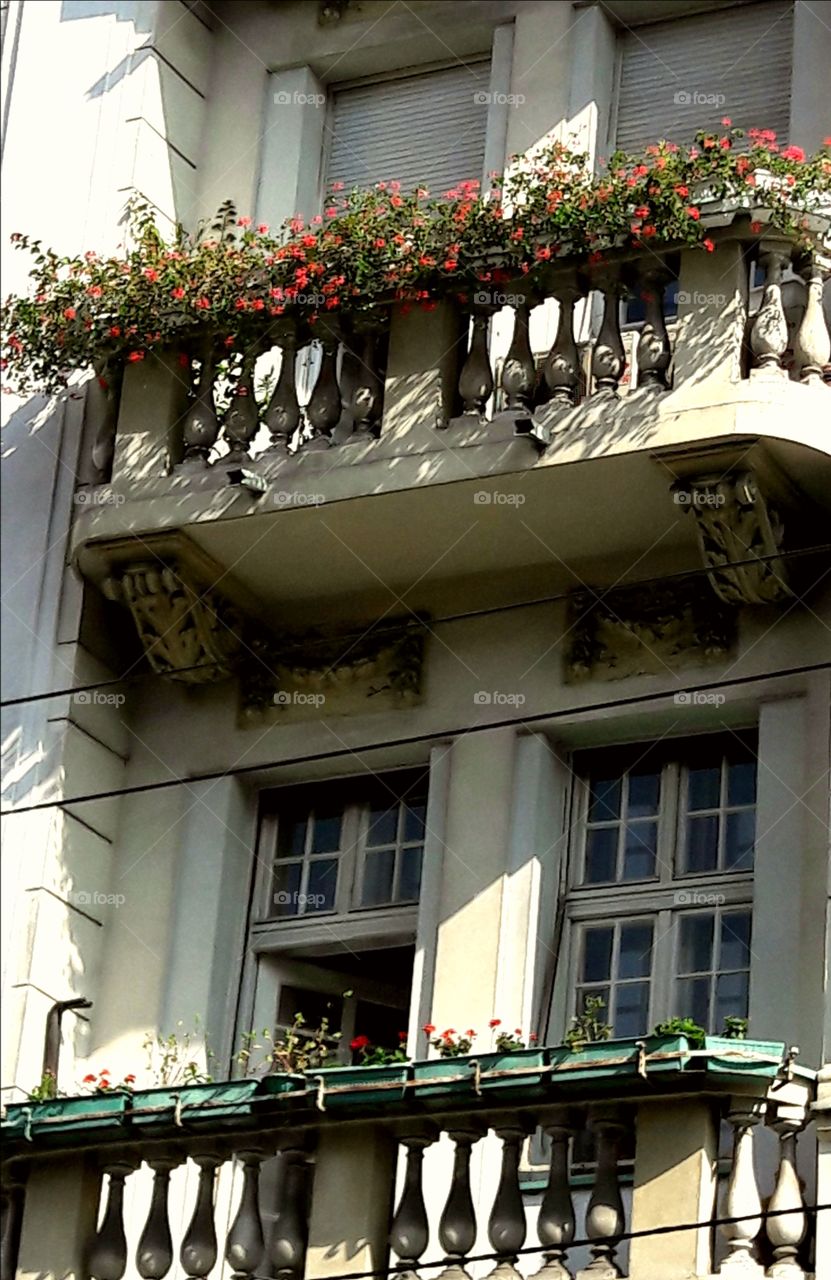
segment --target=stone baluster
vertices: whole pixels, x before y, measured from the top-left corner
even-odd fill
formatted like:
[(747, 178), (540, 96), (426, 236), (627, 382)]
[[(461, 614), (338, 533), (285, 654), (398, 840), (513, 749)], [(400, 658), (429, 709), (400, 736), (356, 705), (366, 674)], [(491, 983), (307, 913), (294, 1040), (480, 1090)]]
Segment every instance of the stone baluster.
[(306, 416), (313, 432), (311, 439), (304, 444), (304, 448), (313, 450), (329, 448), (331, 436), (340, 419), (342, 411), (342, 400), (337, 374), (337, 359), (340, 337), (339, 333), (331, 324), (319, 332), (321, 351), (321, 365), (306, 410)]
[(487, 402), (493, 393), (494, 383), (491, 367), (488, 346), (490, 308), (480, 308), (474, 311), (472, 318), (472, 330), (469, 350), (460, 372), (458, 387), (463, 403), (463, 413), (482, 420)]
[(301, 1280), (304, 1274), (308, 1237), (308, 1155), (301, 1147), (289, 1146), (279, 1153), (280, 1174), (277, 1212), (273, 1222), (266, 1254), (279, 1280)]
[(448, 1135), (455, 1144), (454, 1160), (450, 1190), (439, 1222), (439, 1241), (446, 1255), (446, 1269), (441, 1274), (442, 1279), (464, 1275), (464, 1259), (473, 1247), (476, 1239), (477, 1229), (476, 1218), (470, 1183), (470, 1163), (472, 1146), (482, 1135), (481, 1128), (453, 1128)]
[(526, 1232), (525, 1210), (519, 1183), (519, 1163), (522, 1145), (528, 1131), (524, 1124), (518, 1121), (508, 1124), (501, 1124), (494, 1129), (503, 1144), (500, 1178), (488, 1224), (488, 1237), (493, 1250), (500, 1255), (500, 1260), (491, 1275), (502, 1277), (514, 1277), (518, 1275), (515, 1266), (518, 1254), (524, 1243)]
[(723, 1215), (738, 1221), (725, 1223), (722, 1229), (727, 1242), (727, 1254), (720, 1267), (720, 1274), (761, 1274), (761, 1269), (753, 1263), (753, 1243), (760, 1229), (761, 1203), (755, 1174), (753, 1154), (753, 1128), (760, 1120), (764, 1103), (752, 1098), (736, 1098), (727, 1118), (733, 1130), (733, 1151)]
[(250, 1150), (238, 1152), (238, 1158), (242, 1165), (242, 1192), (236, 1215), (227, 1235), (225, 1254), (226, 1259), (232, 1268), (235, 1280), (245, 1280), (256, 1273), (264, 1254), (264, 1237), (259, 1205), (259, 1176), (263, 1155), (261, 1151)]
[(593, 1261), (579, 1276), (592, 1280), (613, 1280), (620, 1275), (615, 1259), (617, 1243), (625, 1228), (624, 1208), (620, 1189), (618, 1171), (618, 1153), (620, 1140), (627, 1126), (616, 1107), (597, 1107), (591, 1112), (590, 1125), (596, 1136), (596, 1167), (593, 1187), (586, 1213), (586, 1235), (592, 1241), (591, 1250)]
[(169, 1270), (173, 1261), (173, 1245), (169, 1221), (168, 1202), (171, 1170), (176, 1167), (177, 1161), (170, 1158), (159, 1158), (148, 1161), (148, 1165), (155, 1172), (149, 1213), (138, 1243), (136, 1255), (136, 1269), (143, 1280), (162, 1280)]
[(645, 308), (645, 319), (637, 344), (637, 386), (663, 390), (667, 387), (667, 372), (671, 359), (671, 348), (664, 313), (664, 291), (671, 274), (660, 264), (644, 267), (641, 273), (642, 292)]
[(0, 1206), (2, 1210), (0, 1221), (0, 1280), (13, 1280), (16, 1275), (25, 1203), (25, 1175), (21, 1169), (19, 1174), (16, 1164), (11, 1164), (4, 1172), (3, 1188), (0, 1192)]
[(576, 1119), (564, 1109), (547, 1118), (544, 1129), (551, 1142), (549, 1177), (537, 1220), (537, 1231), (540, 1244), (545, 1245), (544, 1264), (535, 1275), (546, 1280), (570, 1280), (570, 1273), (566, 1266), (566, 1254), (575, 1234), (575, 1212), (570, 1187), (570, 1141), (576, 1126)]
[(353, 428), (347, 442), (356, 443), (376, 438), (378, 426), (381, 418), (383, 398), (383, 384), (378, 365), (378, 333), (375, 326), (369, 326), (356, 335), (352, 350), (355, 357), (354, 382), (349, 399), (349, 404), (353, 417)]
[(597, 392), (607, 396), (616, 396), (619, 383), (625, 367), (625, 352), (620, 330), (620, 284), (618, 278), (612, 275), (603, 275), (597, 279), (604, 298), (602, 321), (592, 355), (591, 369)]
[(762, 300), (751, 326), (750, 347), (757, 366), (763, 369), (779, 369), (788, 344), (787, 324), (782, 301), (782, 271), (789, 261), (789, 251), (786, 245), (775, 242), (762, 241), (760, 247), (759, 262), (763, 269), (765, 278)]
[(250, 459), (249, 447), (259, 428), (259, 411), (254, 392), (253, 378), (256, 360), (260, 352), (255, 346), (244, 355), (238, 380), (223, 419), (223, 435), (231, 447), (228, 454), (223, 461), (227, 464), (242, 462)]
[(553, 400), (566, 407), (576, 403), (579, 386), (579, 357), (574, 335), (574, 307), (581, 294), (576, 285), (566, 285), (557, 290), (559, 312), (556, 336), (545, 361), (543, 371), (545, 382)]
[(216, 443), (219, 432), (219, 424), (214, 401), (215, 356), (209, 343), (202, 356), (200, 372), (193, 395), (185, 412), (183, 422), (184, 462), (207, 465), (209, 453)]
[(103, 1217), (89, 1249), (87, 1260), (90, 1275), (96, 1280), (119, 1280), (124, 1275), (127, 1264), (127, 1243), (124, 1224), (124, 1187), (126, 1178), (133, 1171), (134, 1165), (125, 1162), (106, 1166), (104, 1170), (108, 1177), (107, 1200)]
[(300, 423), (301, 417), (296, 388), (296, 373), (297, 333), (294, 322), (288, 322), (278, 339), (281, 350), (281, 365), (278, 379), (264, 411), (263, 421), (270, 434), (269, 452), (285, 454)]
[(514, 307), (514, 322), (512, 340), (504, 361), (501, 378), (501, 386), (507, 398), (505, 408), (527, 413), (531, 411), (533, 401), (536, 377), (536, 370), (529, 335), (530, 307), (528, 301), (520, 303)]
[(219, 1155), (207, 1153), (192, 1156), (199, 1169), (199, 1178), (194, 1211), (181, 1245), (180, 1258), (183, 1269), (188, 1276), (203, 1280), (212, 1271), (218, 1256), (217, 1239), (214, 1222), (214, 1190), (216, 1170), (221, 1161)]
[(406, 1169), (401, 1196), (393, 1218), (389, 1239), (391, 1247), (399, 1258), (399, 1270), (410, 1273), (415, 1272), (418, 1262), (428, 1243), (429, 1230), (422, 1183), (424, 1150), (433, 1140), (434, 1134), (422, 1131), (402, 1137), (402, 1144), (406, 1150)]
[(805, 309), (795, 337), (795, 357), (802, 383), (821, 382), (824, 372), (831, 363), (831, 340), (823, 309), (823, 271), (814, 255), (809, 255), (800, 265), (800, 274), (806, 285), (806, 300)]
[(807, 1218), (796, 1166), (796, 1152), (797, 1136), (805, 1122), (805, 1108), (798, 1105), (777, 1104), (770, 1125), (779, 1137), (779, 1162), (775, 1188), (767, 1209), (782, 1215), (766, 1219), (766, 1235), (773, 1249), (774, 1261), (767, 1274), (780, 1280), (797, 1280), (806, 1274), (796, 1257), (807, 1230)]

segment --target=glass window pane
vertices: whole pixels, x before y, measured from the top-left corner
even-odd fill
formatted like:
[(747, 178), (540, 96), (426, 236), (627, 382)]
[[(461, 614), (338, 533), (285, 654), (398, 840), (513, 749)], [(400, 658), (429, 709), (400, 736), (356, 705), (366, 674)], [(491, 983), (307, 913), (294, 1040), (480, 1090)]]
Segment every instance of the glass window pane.
[(657, 813), (659, 804), (660, 775), (655, 773), (638, 775), (630, 775), (629, 781), (627, 814), (631, 817), (647, 816)]
[(710, 913), (683, 915), (680, 920), (678, 972), (682, 974), (708, 972), (713, 970), (713, 960), (714, 914)]
[(394, 844), (397, 837), (398, 805), (392, 807), (380, 808), (375, 808), (370, 811), (367, 835), (367, 846), (378, 846)]
[(689, 1017), (700, 1026), (709, 1029), (710, 1025), (710, 997), (711, 981), (710, 977), (682, 979), (678, 981), (676, 991), (676, 1016), (681, 1018)]
[(330, 910), (334, 909), (336, 899), (338, 868), (338, 859), (320, 859), (310, 862), (304, 908), (305, 913)]
[(719, 970), (725, 970), (750, 968), (750, 912), (723, 912), (721, 919), (721, 937), (719, 961)]
[(398, 899), (402, 901), (417, 901), (419, 896), (422, 864), (423, 851), (421, 846), (413, 846), (402, 851)]
[(615, 1004), (613, 1025), (615, 1036), (621, 1037), (642, 1035), (648, 1028), (649, 982), (625, 983), (617, 986), (615, 990)]
[(725, 1016), (747, 1017), (749, 974), (744, 973), (722, 974), (717, 977), (716, 989), (714, 1029), (717, 1034), (722, 1030)]
[(314, 824), (311, 849), (311, 853), (333, 852), (339, 850), (340, 846), (342, 814), (340, 810), (316, 810), (313, 819)]
[(307, 821), (307, 814), (293, 818), (288, 816), (280, 820), (278, 825), (277, 858), (302, 857), (304, 853)]
[(720, 767), (707, 767), (703, 768), (690, 768), (688, 779), (688, 810), (696, 810), (718, 807), (720, 800)]
[(685, 854), (685, 872), (702, 872), (716, 869), (718, 856), (718, 816), (710, 816), (689, 818), (687, 824), (687, 836)]
[(747, 870), (753, 868), (755, 833), (755, 810), (748, 809), (733, 813), (729, 813), (726, 817), (725, 846), (725, 868), (731, 870)]
[(728, 766), (728, 804), (737, 805), (754, 804), (756, 799), (756, 761), (731, 762)]
[(600, 883), (616, 880), (616, 859), (619, 827), (591, 828), (587, 833), (584, 883)]
[(620, 943), (618, 965), (620, 979), (651, 976), (651, 962), (653, 927), (651, 923), (624, 924), (620, 930)]
[(423, 839), (425, 830), (426, 806), (425, 802), (405, 802), (404, 815), (403, 839), (407, 841)]
[(619, 817), (620, 810), (621, 778), (607, 779), (602, 780), (594, 779), (591, 783), (589, 814), (589, 822), (611, 821)]
[(297, 915), (299, 908), (299, 895), (302, 873), (302, 864), (298, 862), (279, 862), (275, 865), (272, 895), (272, 914), (276, 916), (288, 916)]
[(641, 822), (627, 823), (624, 850), (623, 880), (635, 880), (648, 878), (654, 875), (655, 871), (657, 844), (657, 822)]
[(611, 927), (591, 927), (584, 930), (584, 944), (582, 970), (582, 982), (597, 982), (608, 981), (611, 974), (611, 963), (613, 931)]
[(392, 901), (395, 855), (394, 850), (388, 849), (375, 852), (367, 853), (364, 860), (362, 895), (362, 902), (364, 906), (378, 905)]

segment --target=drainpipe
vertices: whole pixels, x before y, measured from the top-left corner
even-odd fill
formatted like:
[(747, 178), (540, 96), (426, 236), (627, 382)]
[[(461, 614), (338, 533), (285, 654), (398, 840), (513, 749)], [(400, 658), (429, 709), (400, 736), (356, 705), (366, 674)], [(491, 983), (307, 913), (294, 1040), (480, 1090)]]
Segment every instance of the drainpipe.
[(47, 1015), (45, 1033), (42, 1075), (50, 1075), (57, 1081), (61, 1042), (61, 1020), (65, 1011), (92, 1008), (92, 1001), (82, 997), (76, 997), (68, 1000), (57, 1002), (51, 1007)]

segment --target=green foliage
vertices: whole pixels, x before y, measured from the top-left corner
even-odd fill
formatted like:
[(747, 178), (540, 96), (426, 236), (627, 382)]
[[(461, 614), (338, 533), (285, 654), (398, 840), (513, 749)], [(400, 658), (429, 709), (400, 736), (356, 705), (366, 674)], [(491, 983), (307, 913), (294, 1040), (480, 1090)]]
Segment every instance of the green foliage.
[(160, 1086), (192, 1085), (211, 1082), (212, 1078), (200, 1065), (199, 1059), (203, 1041), (206, 1062), (210, 1063), (214, 1055), (208, 1046), (206, 1037), (201, 1034), (198, 1016), (193, 1031), (185, 1028), (182, 1021), (177, 1022), (177, 1030), (166, 1036), (148, 1031), (143, 1043), (147, 1056), (147, 1070), (154, 1084)]
[(280, 1072), (299, 1074), (331, 1065), (329, 1058), (342, 1033), (331, 1029), (329, 1017), (323, 1015), (317, 1028), (306, 1028), (306, 1020), (302, 1012), (296, 1012), (289, 1027), (275, 1031), (265, 1028), (260, 1032), (254, 1031), (243, 1034), (236, 1059), (246, 1075)]
[(42, 1076), (40, 1082), (31, 1089), (27, 1095), (28, 1099), (33, 1102), (40, 1102), (50, 1100), (58, 1097), (57, 1082), (56, 1078), (53, 1073), (49, 1071), (45, 1071)]
[(725, 1016), (724, 1021), (723, 1037), (731, 1039), (744, 1040), (747, 1038), (747, 1033), (749, 1022), (747, 1018), (735, 1016)]
[(690, 1017), (676, 1017), (661, 1023), (655, 1027), (653, 1034), (659, 1036), (686, 1036), (692, 1048), (704, 1048), (706, 1031)]
[(600, 1016), (605, 1007), (605, 1002), (599, 997), (586, 996), (584, 1010), (572, 1018), (571, 1025), (564, 1038), (564, 1042), (576, 1051), (584, 1048), (587, 1044), (605, 1041), (611, 1037), (611, 1028)]

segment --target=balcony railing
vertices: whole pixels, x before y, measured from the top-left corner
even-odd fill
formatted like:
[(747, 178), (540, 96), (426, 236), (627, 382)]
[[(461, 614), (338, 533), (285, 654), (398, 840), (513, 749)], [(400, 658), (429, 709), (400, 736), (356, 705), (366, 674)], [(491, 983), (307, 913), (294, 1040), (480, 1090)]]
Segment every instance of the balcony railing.
[[(829, 376), (831, 346), (822, 306), (822, 290), (829, 263), (819, 253), (807, 254), (782, 235), (767, 237), (752, 233), (747, 218), (730, 225), (730, 213), (711, 214), (716, 254), (664, 245), (654, 250), (622, 248), (608, 252), (602, 265), (570, 264), (567, 257), (552, 260), (542, 288), (531, 293), (521, 279), (484, 287), (464, 304), (426, 302), (438, 315), (422, 316), (417, 307), (379, 306), (367, 324), (349, 329), (326, 317), (313, 330), (302, 318), (263, 319), (261, 340), (247, 352), (233, 377), (217, 374), (215, 352), (199, 346), (171, 357), (170, 393), (152, 398), (159, 421), (152, 428), (163, 442), (150, 462), (119, 446), (118, 396), (111, 387), (102, 396), (88, 470), (92, 483), (147, 478), (168, 468), (193, 478), (195, 467), (249, 465), (253, 447), (259, 468), (306, 452), (389, 437), (391, 430), (486, 423), (487, 406), (497, 405), (496, 417), (543, 446), (560, 427), (581, 425), (570, 410), (596, 401), (610, 408), (636, 368), (637, 389), (656, 398), (713, 375), (739, 382), (758, 369), (816, 386)], [(551, 298), (559, 308), (556, 334), (547, 355), (534, 354), (530, 337), (532, 312)], [(512, 313), (512, 336), (496, 380), (491, 345), (492, 316), (507, 303)], [(621, 330), (621, 299), (628, 295), (642, 298), (645, 315), (628, 362)], [(578, 345), (574, 315), (593, 294), (594, 335), (588, 346)], [(254, 365), (265, 355), (279, 372), (268, 397), (258, 399)], [(678, 280), (678, 323), (668, 327), (664, 301), (666, 284)], [(753, 262), (763, 273), (758, 308), (751, 312), (747, 279)], [(147, 367), (128, 369), (121, 402), (147, 373)], [(795, 308), (789, 306), (788, 289), (799, 294)], [(783, 272), (792, 277), (783, 299)], [(316, 367), (312, 389), (302, 387)], [(641, 412), (651, 412), (641, 396)]]
[[(78, 1115), (78, 1101), (53, 1104), (50, 1118), (22, 1105), (9, 1109), (3, 1238), (4, 1277), (13, 1275), (18, 1244), (22, 1271), (67, 1274), (81, 1253), (94, 1280), (120, 1280), (129, 1266), (127, 1237), (137, 1238), (134, 1267), (140, 1276), (162, 1280), (178, 1261), (185, 1276), (218, 1275), (224, 1258), (235, 1278), (275, 1275), (291, 1280), (323, 1273), (310, 1253), (310, 1223), (327, 1195), (325, 1246), (334, 1247), (357, 1234), (389, 1241), (395, 1270), (429, 1277), (440, 1260), (460, 1276), (486, 1233), (495, 1275), (511, 1275), (522, 1252), (530, 1252), (546, 1280), (569, 1278), (569, 1251), (583, 1236), (592, 1253), (585, 1280), (620, 1275), (620, 1243), (628, 1238), (630, 1278), (763, 1274), (754, 1257), (771, 1263), (770, 1275), (807, 1276), (811, 1225), (796, 1169), (797, 1136), (807, 1123), (816, 1075), (796, 1066), (780, 1045), (751, 1042), (714, 1045), (696, 1053), (682, 1039), (671, 1045), (612, 1042), (580, 1056), (562, 1050), (323, 1073), (310, 1079), (270, 1077), (266, 1089), (251, 1082), (84, 1100), (87, 1113)], [(65, 1256), (38, 1256), (37, 1222), (47, 1213), (70, 1216), (70, 1205), (53, 1204), (48, 1174), (52, 1162), (69, 1160), (79, 1180), (92, 1159), (98, 1181), (85, 1210), (67, 1225)], [(533, 1236), (529, 1235), (521, 1174), (524, 1139), (538, 1127), (550, 1138), (550, 1165)], [(589, 1129), (596, 1139), (592, 1184), (583, 1222), (576, 1213), (570, 1157), (572, 1137)], [(477, 1205), (471, 1183), (471, 1154), (488, 1132), (497, 1137), (499, 1170), (492, 1201)], [(720, 1215), (723, 1247), (714, 1251), (710, 1219), (714, 1202), (718, 1120), (726, 1118), (733, 1136)], [(169, 1204), (172, 1171), (188, 1162), (194, 1169), (195, 1192), (180, 1239), (173, 1239)], [(764, 1211), (754, 1165), (754, 1144), (764, 1125), (779, 1139), (772, 1193)], [(353, 1162), (334, 1195), (324, 1167), (341, 1135), (347, 1138)], [(627, 1217), (620, 1181), (619, 1153), (635, 1146), (633, 1208)], [(236, 1165), (239, 1188), (223, 1218), (217, 1207), (218, 1170)], [(444, 1135), (452, 1144), (452, 1160), (432, 1168), (426, 1197), (425, 1152)], [(153, 1172), (145, 1203), (125, 1190), (143, 1163)], [(380, 1194), (368, 1171), (379, 1150), (386, 1152), (387, 1192)], [(389, 1222), (397, 1143), (405, 1153), (396, 1207)], [(444, 1177), (443, 1208), (431, 1223), (426, 1204)], [(261, 1169), (273, 1160), (278, 1168), (267, 1196), (260, 1193)]]

